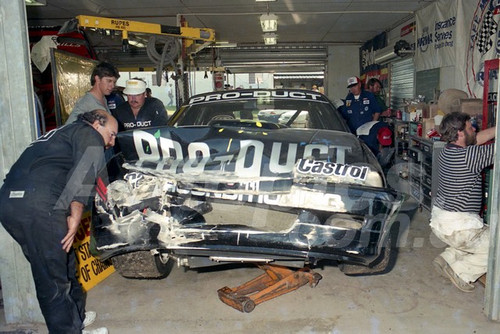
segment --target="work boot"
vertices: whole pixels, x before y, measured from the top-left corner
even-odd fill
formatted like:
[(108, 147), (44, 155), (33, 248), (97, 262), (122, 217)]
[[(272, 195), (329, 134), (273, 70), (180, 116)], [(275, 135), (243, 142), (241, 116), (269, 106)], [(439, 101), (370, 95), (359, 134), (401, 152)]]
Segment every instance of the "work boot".
[(453, 284), (459, 289), (464, 292), (473, 292), (475, 288), (475, 286), (474, 285), (464, 281), (457, 275), (449, 265), (447, 265), (444, 269), (444, 271)]
[(93, 324), (96, 319), (96, 312), (92, 311), (88, 311), (86, 312), (85, 313), (85, 318), (82, 325), (83, 325), (83, 329), (84, 328)]
[(449, 265), (447, 263), (441, 255), (438, 255), (433, 261), (433, 265), (437, 273), (444, 277), (448, 278), (448, 275), (445, 273), (444, 268)]
[(83, 329), (82, 334), (108, 334), (108, 332), (107, 328), (103, 327), (99, 328), (91, 330), (84, 330)]
[(433, 264), (437, 272), (441, 275), (450, 279), (453, 284), (459, 289), (464, 292), (473, 292), (475, 288), (474, 285), (464, 281), (458, 276), (444, 259), (443, 257), (439, 255), (433, 260)]

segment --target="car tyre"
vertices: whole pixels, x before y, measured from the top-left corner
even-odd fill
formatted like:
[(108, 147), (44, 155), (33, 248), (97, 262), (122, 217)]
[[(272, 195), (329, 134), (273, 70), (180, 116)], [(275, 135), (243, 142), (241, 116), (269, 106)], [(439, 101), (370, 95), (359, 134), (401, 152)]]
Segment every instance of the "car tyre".
[(149, 251), (138, 251), (115, 256), (111, 259), (116, 271), (122, 276), (128, 278), (143, 279), (166, 278), (174, 266), (174, 262), (172, 259), (163, 257), (158, 254), (153, 254)]
[(379, 275), (387, 273), (391, 271), (396, 261), (398, 251), (397, 247), (398, 225), (394, 224), (384, 243), (381, 254), (379, 256), (370, 266), (356, 265), (357, 264), (340, 263), (338, 267), (346, 276), (360, 276)]

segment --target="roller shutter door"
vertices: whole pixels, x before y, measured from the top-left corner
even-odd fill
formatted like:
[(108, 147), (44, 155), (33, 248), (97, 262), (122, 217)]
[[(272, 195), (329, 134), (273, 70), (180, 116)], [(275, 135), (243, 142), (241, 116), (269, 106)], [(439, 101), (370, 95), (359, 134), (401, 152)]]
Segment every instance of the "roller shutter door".
[(402, 100), (409, 100), (414, 98), (414, 87), (415, 75), (413, 59), (411, 56), (405, 59), (391, 63), (390, 80), (390, 107), (395, 110), (403, 110), (405, 105)]

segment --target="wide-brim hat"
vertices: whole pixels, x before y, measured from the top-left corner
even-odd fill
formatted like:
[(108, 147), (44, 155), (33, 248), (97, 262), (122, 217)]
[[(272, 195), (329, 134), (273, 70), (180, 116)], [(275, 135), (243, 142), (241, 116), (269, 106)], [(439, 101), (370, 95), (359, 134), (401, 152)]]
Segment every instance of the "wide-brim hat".
[(131, 79), (126, 81), (126, 86), (124, 90), (123, 91), (124, 94), (129, 95), (138, 95), (144, 93), (146, 89), (146, 84), (144, 81), (135, 79)]

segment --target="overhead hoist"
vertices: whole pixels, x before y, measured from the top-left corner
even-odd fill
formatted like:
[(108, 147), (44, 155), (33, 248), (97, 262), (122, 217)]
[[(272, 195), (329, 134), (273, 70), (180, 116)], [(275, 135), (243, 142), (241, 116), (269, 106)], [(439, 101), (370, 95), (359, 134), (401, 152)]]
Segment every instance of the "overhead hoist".
[[(171, 26), (159, 24), (134, 21), (117, 18), (111, 18), (80, 15), (76, 17), (78, 27), (100, 29), (104, 30), (121, 31), (122, 37), (122, 50), (126, 51), (129, 47), (129, 33), (138, 33), (150, 35), (146, 48), (147, 54), (150, 59), (156, 66), (156, 75), (157, 85), (161, 85), (163, 71), (166, 70), (166, 65), (171, 65), (173, 73), (171, 77), (176, 81), (176, 89), (186, 100), (188, 97), (188, 81), (184, 77), (183, 63), (200, 51), (211, 44), (215, 43), (215, 30), (207, 28), (199, 28), (189, 27), (186, 22), (181, 16), (180, 26)], [(157, 44), (161, 45), (161, 53), (157, 49)], [(183, 79), (182, 83), (179, 88), (178, 79)], [(166, 78), (168, 81), (168, 74)]]
[(215, 30), (207, 28), (196, 28), (185, 26), (171, 26), (159, 24), (134, 21), (114, 18), (99, 17), (93, 16), (80, 15), (76, 17), (79, 27), (102, 29), (117, 30), (122, 32), (122, 38), (124, 46), (128, 45), (128, 33), (131, 32), (178, 37), (186, 40), (185, 45), (187, 53), (195, 53), (212, 43), (215, 43)]

